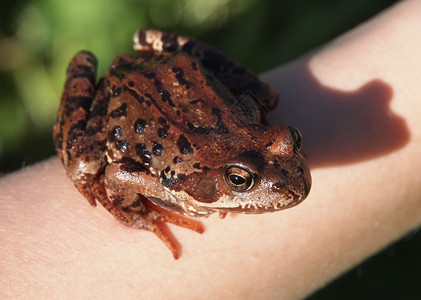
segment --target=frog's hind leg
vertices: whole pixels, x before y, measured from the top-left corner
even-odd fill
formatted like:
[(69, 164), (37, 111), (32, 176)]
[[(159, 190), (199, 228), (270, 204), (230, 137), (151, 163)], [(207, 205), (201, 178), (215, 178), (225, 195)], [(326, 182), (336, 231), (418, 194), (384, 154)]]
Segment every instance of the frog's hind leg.
[(83, 136), (89, 114), (89, 110), (95, 95), (95, 86), (97, 62), (94, 56), (88, 52), (79, 52), (70, 62), (67, 70), (65, 86), (62, 94), (58, 113), (53, 135), (58, 155), (62, 162), (67, 167), (72, 158), (76, 156), (78, 151), (78, 145)]
[(156, 188), (156, 178), (152, 175), (146, 172), (138, 166), (126, 162), (124, 163), (111, 163), (106, 169), (104, 182), (97, 181), (92, 183), (91, 188), (99, 198), (99, 202), (119, 221), (125, 225), (137, 229), (144, 229), (150, 231), (163, 241), (172, 253), (176, 260), (179, 256), (179, 247), (176, 240), (168, 229), (165, 223), (169, 223), (201, 233), (204, 231), (201, 223), (161, 208), (154, 204), (143, 195), (151, 186)]
[(88, 182), (94, 179), (105, 165), (105, 158), (100, 148), (104, 148), (105, 139), (102, 132), (104, 127), (103, 112), (108, 103), (100, 82), (98, 92), (96, 85), (96, 74), (97, 62), (95, 57), (90, 52), (82, 51), (75, 55), (70, 62), (67, 70), (65, 86), (61, 99), (56, 123), (54, 129), (53, 136), (58, 155), (62, 162), (68, 174), (78, 189), (86, 198), (91, 205), (95, 205), (95, 196), (90, 189)]

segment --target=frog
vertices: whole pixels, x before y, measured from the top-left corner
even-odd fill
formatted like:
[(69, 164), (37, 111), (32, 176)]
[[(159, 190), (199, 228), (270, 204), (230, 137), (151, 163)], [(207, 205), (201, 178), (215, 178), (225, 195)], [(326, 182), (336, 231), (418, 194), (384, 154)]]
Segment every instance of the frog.
[(205, 217), (218, 212), (222, 218), (228, 213), (258, 214), (277, 211), (295, 206), (306, 198), (311, 188), (311, 175), (304, 155), (300, 152), (302, 137), (298, 129), (281, 123), (271, 127), (266, 120), (266, 114), (277, 105), (279, 96), (269, 85), (261, 81), (258, 76), (225, 53), (205, 43), (183, 36), (154, 29), (138, 29), (133, 38), (136, 55), (118, 54), (105, 75), (97, 81), (97, 59), (90, 51), (80, 51), (70, 60), (53, 133), (55, 148), (68, 176), (79, 191), (93, 207), (99, 202), (116, 220), (128, 227), (152, 232), (168, 247), (175, 259), (180, 257), (180, 246), (166, 226), (172, 224), (201, 233), (205, 230), (196, 217)]

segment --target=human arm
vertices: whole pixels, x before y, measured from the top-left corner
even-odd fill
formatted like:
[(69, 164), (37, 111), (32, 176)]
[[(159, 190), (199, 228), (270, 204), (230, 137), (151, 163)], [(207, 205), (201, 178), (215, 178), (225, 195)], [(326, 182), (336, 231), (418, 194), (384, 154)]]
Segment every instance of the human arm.
[(176, 262), (162, 243), (150, 232), (131, 230), (120, 225), (102, 207), (92, 208), (73, 186), (56, 158), (3, 177), (0, 182), (0, 246), (3, 255), (0, 261), (0, 295), (19, 297), (117, 298), (157, 299), (170, 295), (174, 298), (281, 299), (298, 299), (307, 295), (341, 273), (392, 242), (421, 223), (420, 157), (421, 125), (419, 98), (421, 87), (421, 39), (417, 32), (421, 25), (421, 2), (413, 0), (403, 2), (339, 39), (292, 63), (269, 72), (262, 76), (280, 93), (281, 103), (271, 117), (273, 123), (282, 121), (300, 128), (304, 137), (304, 153), (308, 156), (313, 178), (313, 186), (309, 198), (295, 208), (271, 214), (239, 216), (227, 216), (223, 221), (216, 216), (202, 220), (206, 228), (204, 235), (170, 226), (182, 246), (182, 257)]

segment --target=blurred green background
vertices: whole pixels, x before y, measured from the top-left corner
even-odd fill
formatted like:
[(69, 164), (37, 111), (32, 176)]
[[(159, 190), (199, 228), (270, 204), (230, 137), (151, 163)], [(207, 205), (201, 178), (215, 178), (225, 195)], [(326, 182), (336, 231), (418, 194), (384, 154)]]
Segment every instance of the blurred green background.
[[(95, 53), (100, 62), (99, 75), (104, 73), (114, 56), (123, 53), (132, 53), (132, 36), (135, 30), (141, 27), (153, 27), (195, 37), (226, 51), (256, 72), (262, 72), (292, 59), (329, 40), (369, 18), (397, 1), (389, 0), (308, 0), (282, 1), (242, 0), (136, 0), (97, 0), (18, 0), (1, 2), (0, 39), (0, 175), (54, 155), (54, 151), (51, 134), (68, 60), (80, 49), (87, 49)], [(313, 300), (318, 299), (421, 299), (421, 233), (414, 233), (348, 273), (309, 298)]]

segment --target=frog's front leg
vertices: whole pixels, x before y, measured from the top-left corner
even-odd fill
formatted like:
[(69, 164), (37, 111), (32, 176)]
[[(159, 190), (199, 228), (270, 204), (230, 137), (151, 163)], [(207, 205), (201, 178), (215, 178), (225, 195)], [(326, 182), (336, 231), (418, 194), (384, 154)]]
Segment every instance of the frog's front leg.
[[(107, 197), (101, 197), (100, 203), (115, 216), (115, 218), (127, 226), (138, 229), (144, 229), (153, 232), (157, 237), (161, 239), (172, 252), (175, 259), (179, 258), (179, 252), (176, 240), (167, 229), (165, 223), (170, 223), (202, 233), (203, 229), (202, 225), (198, 222), (177, 214), (172, 213), (154, 204), (143, 195), (149, 190), (155, 190), (158, 197), (161, 184), (157, 178), (140, 167), (134, 165), (129, 162), (111, 163), (106, 167), (105, 176), (105, 186)], [(162, 189), (162, 197), (164, 197), (164, 193)]]

